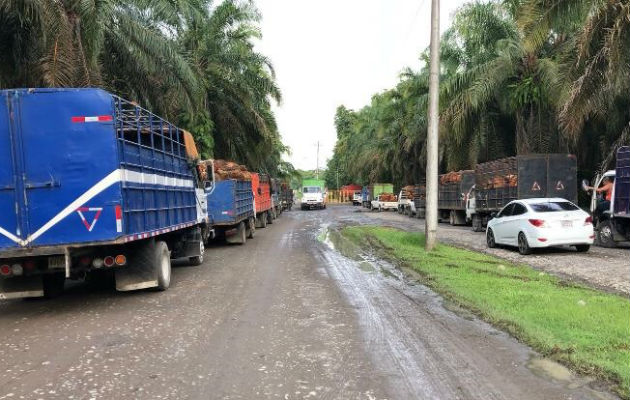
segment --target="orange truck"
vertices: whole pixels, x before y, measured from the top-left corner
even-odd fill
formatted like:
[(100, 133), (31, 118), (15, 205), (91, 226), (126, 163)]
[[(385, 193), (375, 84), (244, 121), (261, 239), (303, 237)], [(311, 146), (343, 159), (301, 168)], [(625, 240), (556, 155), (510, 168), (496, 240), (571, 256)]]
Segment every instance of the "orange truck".
[(269, 224), (273, 224), (273, 216), (271, 194), (271, 181), (269, 176), (265, 174), (252, 173), (252, 188), (254, 196), (254, 202), (256, 218), (256, 226), (259, 228), (265, 228)]

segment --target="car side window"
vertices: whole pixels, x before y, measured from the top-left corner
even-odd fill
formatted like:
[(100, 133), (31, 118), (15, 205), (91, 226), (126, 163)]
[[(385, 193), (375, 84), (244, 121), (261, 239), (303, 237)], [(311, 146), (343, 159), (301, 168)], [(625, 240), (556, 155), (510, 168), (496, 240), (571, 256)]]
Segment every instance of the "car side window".
[(527, 211), (527, 210), (524, 205), (523, 205), (519, 203), (515, 203), (514, 206), (513, 210), (511, 215), (514, 216), (525, 214)]
[(501, 210), (497, 216), (498, 217), (505, 217), (510, 216), (512, 215), (512, 211), (514, 207), (514, 204), (509, 204)]

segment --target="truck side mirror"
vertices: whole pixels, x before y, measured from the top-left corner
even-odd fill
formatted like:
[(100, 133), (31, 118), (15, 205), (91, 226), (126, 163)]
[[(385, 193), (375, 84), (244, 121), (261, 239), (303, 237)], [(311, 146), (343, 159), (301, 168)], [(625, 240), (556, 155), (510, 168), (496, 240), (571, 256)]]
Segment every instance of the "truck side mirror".
[(213, 182), (211, 181), (205, 181), (204, 184), (204, 188), (206, 191), (211, 189), (213, 185)]
[(498, 216), (497, 212), (491, 212), (490, 215), (491, 220), (493, 218), (497, 218), (497, 214)]

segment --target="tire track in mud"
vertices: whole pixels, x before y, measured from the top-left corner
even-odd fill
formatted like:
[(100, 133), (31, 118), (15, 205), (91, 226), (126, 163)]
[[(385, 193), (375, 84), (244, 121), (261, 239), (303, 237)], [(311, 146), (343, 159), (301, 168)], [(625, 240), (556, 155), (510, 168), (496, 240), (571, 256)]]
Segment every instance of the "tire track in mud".
[(329, 224), (323, 224), (323, 230), (317, 235), (320, 241), (315, 253), (325, 267), (327, 275), (335, 280), (351, 306), (356, 311), (366, 347), (374, 361), (375, 367), (388, 379), (391, 393), (401, 399), (528, 399), (535, 398), (572, 399), (615, 398), (606, 393), (596, 392), (587, 387), (571, 389), (533, 374), (526, 366), (535, 353), (506, 334), (475, 318), (467, 319), (445, 309), (441, 298), (425, 286), (407, 284), (401, 271), (387, 262), (363, 253), (354, 254), (349, 258), (336, 249), (336, 244), (330, 240)]

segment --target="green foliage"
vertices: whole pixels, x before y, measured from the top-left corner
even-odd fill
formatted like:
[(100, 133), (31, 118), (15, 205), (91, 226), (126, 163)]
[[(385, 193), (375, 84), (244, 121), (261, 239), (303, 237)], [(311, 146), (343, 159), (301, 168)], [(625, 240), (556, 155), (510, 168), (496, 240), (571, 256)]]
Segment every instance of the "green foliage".
[[(579, 172), (589, 179), (597, 169), (609, 167), (614, 158), (614, 149), (623, 144), (630, 144), (630, 45), (630, 6), (627, 1), (545, 0), (488, 0), (470, 2), (459, 9), (441, 41), (440, 134), (441, 172), (471, 168), (477, 163), (517, 154), (563, 152), (578, 154)], [(417, 183), (424, 179), (425, 153), (424, 144), (427, 129), (428, 55), (426, 50), (420, 57), (424, 65), (418, 72), (406, 71), (395, 88), (375, 95), (369, 105), (355, 112), (339, 106), (336, 117), (338, 142), (328, 168), (344, 171), (344, 181), (363, 184), (383, 180), (392, 181), (397, 185)]]
[(193, 132), (203, 157), (229, 158), (248, 165), (250, 169), (270, 173), (274, 175), (292, 173), (292, 167), (282, 161), (282, 155), (289, 151), (282, 143), (271, 107), (272, 102), (279, 102), (281, 97), (270, 61), (254, 50), (253, 40), (260, 38), (258, 23), (260, 16), (250, 1), (224, 0), (215, 4), (210, 0), (103, 0), (95, 1), (73, 0), (0, 0), (0, 88), (29, 87), (82, 87), (99, 86), (137, 103)]
[(557, 278), (522, 265), (515, 265), (491, 256), (443, 245), (428, 254), (424, 249), (424, 234), (410, 233), (391, 228), (373, 227), (346, 227), (342, 234), (357, 243), (365, 246), (366, 237), (375, 239), (387, 256), (398, 260), (419, 273), (424, 283), (451, 300), (474, 312), (489, 322), (506, 330), (545, 355), (566, 364), (580, 372), (597, 375), (618, 384), (620, 393), (627, 398), (630, 394), (630, 303), (627, 298), (563, 282)]

